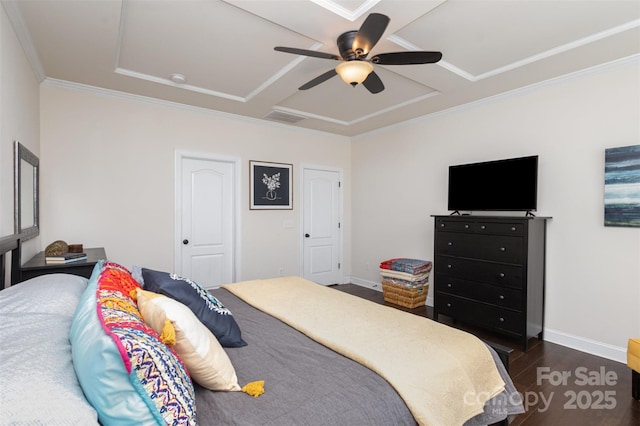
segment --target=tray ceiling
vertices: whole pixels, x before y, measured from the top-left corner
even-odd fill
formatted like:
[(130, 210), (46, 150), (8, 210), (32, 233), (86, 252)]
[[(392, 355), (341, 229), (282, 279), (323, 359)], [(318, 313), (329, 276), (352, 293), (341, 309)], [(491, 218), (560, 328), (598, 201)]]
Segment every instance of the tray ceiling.
[[(582, 1), (494, 0), (379, 0), (357, 1), (302, 0), (260, 1), (232, 0), (93, 0), (79, 1), (53, 0), (1, 1), (37, 75), (50, 83), (111, 90), (255, 118), (270, 119), (296, 126), (350, 136), (426, 115), (596, 66), (622, 60), (637, 60), (640, 55), (640, 2), (621, 0)], [(371, 54), (408, 50), (441, 50), (443, 58), (438, 64), (374, 67), (387, 89), (375, 96), (360, 85), (352, 88), (337, 76), (305, 92), (297, 87), (338, 65), (335, 61), (293, 55), (272, 50), (275, 45), (337, 53), (336, 38), (345, 31), (357, 29), (371, 12), (387, 14), (392, 21)], [(175, 83), (172, 74), (184, 75), (185, 83)]]

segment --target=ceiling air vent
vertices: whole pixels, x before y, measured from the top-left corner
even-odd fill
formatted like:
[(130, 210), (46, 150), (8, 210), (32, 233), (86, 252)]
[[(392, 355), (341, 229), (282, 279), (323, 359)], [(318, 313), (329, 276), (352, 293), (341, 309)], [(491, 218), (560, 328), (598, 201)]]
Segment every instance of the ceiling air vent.
[(307, 118), (303, 116), (293, 114), (281, 111), (274, 110), (265, 116), (266, 119), (271, 120), (282, 122), (290, 124), (294, 124)]

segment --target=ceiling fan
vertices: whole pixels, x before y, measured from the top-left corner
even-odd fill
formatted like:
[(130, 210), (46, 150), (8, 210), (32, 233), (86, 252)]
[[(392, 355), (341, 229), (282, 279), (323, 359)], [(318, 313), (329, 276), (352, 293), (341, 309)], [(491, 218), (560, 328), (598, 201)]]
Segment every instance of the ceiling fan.
[(384, 85), (373, 69), (373, 64), (386, 65), (402, 65), (436, 63), (442, 58), (442, 52), (417, 51), (395, 52), (378, 54), (367, 60), (367, 56), (378, 41), (386, 29), (390, 20), (388, 16), (377, 13), (371, 13), (365, 20), (359, 30), (348, 31), (340, 35), (337, 40), (337, 44), (340, 55), (304, 49), (277, 46), (273, 50), (294, 54), (332, 60), (341, 61), (335, 68), (324, 73), (301, 86), (298, 90), (307, 90), (329, 79), (337, 74), (347, 83), (355, 87), (359, 83), (363, 84), (368, 91), (375, 94), (384, 90)]

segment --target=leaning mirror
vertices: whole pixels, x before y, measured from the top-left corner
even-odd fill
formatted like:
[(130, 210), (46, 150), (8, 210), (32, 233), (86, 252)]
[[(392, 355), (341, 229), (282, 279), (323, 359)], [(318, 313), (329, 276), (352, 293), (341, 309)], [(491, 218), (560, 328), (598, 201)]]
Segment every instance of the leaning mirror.
[(23, 241), (36, 237), (39, 233), (39, 158), (17, 141), (15, 141), (14, 151), (15, 155), (14, 170), (14, 213), (15, 233), (20, 235)]

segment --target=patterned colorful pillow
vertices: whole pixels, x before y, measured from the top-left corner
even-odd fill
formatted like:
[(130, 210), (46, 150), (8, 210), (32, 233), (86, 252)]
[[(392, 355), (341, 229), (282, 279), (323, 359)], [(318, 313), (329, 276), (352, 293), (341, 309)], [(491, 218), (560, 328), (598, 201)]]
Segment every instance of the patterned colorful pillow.
[(190, 377), (176, 353), (160, 341), (158, 334), (144, 323), (136, 305), (136, 289), (141, 287), (125, 268), (114, 263), (101, 261), (95, 267), (87, 288), (82, 296), (75, 314), (70, 333), (74, 368), (86, 397), (96, 410), (101, 424), (121, 424), (134, 422), (138, 424), (177, 424), (196, 425), (194, 390)]
[(190, 308), (198, 318), (215, 336), (223, 347), (240, 347), (248, 345), (241, 337), (241, 332), (239, 327), (230, 311), (218, 300), (197, 283), (188, 279), (172, 274), (142, 268), (143, 283), (144, 289), (167, 296), (180, 302)]
[(215, 391), (240, 391), (235, 370), (227, 354), (211, 332), (202, 324), (189, 308), (177, 301), (166, 296), (143, 290), (137, 289), (138, 306), (145, 322), (153, 328), (161, 337), (166, 344), (171, 344), (183, 361), (193, 380), (202, 386)]

